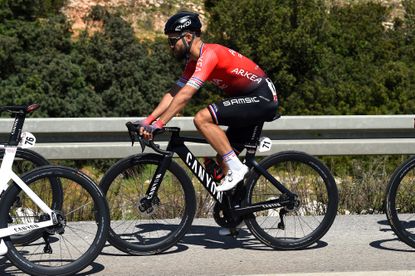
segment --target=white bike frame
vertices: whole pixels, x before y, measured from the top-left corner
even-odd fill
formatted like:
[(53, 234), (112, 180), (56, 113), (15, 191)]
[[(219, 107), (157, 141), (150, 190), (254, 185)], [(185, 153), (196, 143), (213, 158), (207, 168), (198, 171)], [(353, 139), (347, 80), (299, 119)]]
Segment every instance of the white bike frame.
[(13, 172), (12, 167), (18, 147), (27, 148), (34, 146), (36, 139), (31, 133), (26, 132), (22, 134), (21, 142), (16, 146), (0, 145), (0, 149), (5, 148), (5, 153), (0, 168), (0, 196), (8, 187), (9, 180), (13, 180), (33, 201), (44, 213), (49, 215), (49, 220), (36, 223), (36, 222), (31, 223), (19, 224), (0, 229), (0, 255), (6, 254), (8, 250), (2, 238), (27, 231), (37, 229), (45, 228), (54, 225), (54, 221), (56, 221), (54, 212), (45, 204), (43, 200), (26, 185), (19, 176), (18, 176)]

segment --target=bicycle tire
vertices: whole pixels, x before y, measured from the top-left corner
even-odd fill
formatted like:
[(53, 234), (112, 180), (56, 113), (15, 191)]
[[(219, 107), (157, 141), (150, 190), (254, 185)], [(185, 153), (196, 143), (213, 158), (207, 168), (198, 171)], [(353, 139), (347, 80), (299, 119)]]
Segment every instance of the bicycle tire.
[[(245, 222), (252, 234), (264, 244), (275, 249), (284, 250), (302, 249), (307, 247), (321, 239), (331, 226), (336, 216), (338, 203), (338, 191), (334, 178), (326, 166), (317, 159), (303, 152), (287, 151), (272, 155), (262, 160), (259, 164), (288, 189), (298, 195), (300, 205), (295, 208), (282, 207), (258, 212), (246, 217)], [(282, 193), (262, 176), (253, 170), (246, 181), (246, 197), (242, 205), (247, 206), (257, 203), (278, 198)], [(283, 212), (287, 212), (284, 216), (284, 224), (280, 226), (281, 220), (279, 215)]]
[[(22, 176), (22, 180), (30, 187), (37, 182), (49, 182), (51, 177), (59, 180), (64, 196), (61, 209), (54, 210), (58, 217), (63, 219), (57, 224), (43, 229), (43, 239), (26, 245), (14, 244), (9, 237), (5, 237), (4, 241), (8, 249), (7, 258), (18, 268), (31, 275), (73, 275), (86, 267), (98, 256), (106, 242), (109, 226), (109, 220), (108, 207), (103, 194), (91, 179), (79, 171), (70, 168), (59, 166), (42, 166)], [(24, 222), (24, 218), (19, 217), (15, 211), (15, 198), (19, 196), (21, 205), (34, 205), (28, 197), (24, 197), (19, 185), (10, 185), (0, 200), (0, 228), (5, 228), (14, 224)], [(48, 196), (38, 194), (49, 207)], [(12, 221), (8, 219), (8, 214), (12, 214)]]
[(156, 169), (163, 157), (155, 154), (141, 154), (128, 157), (119, 161), (108, 170), (100, 182), (100, 186), (106, 197), (109, 205), (111, 222), (108, 241), (112, 245), (122, 251), (132, 255), (148, 255), (160, 253), (174, 246), (188, 231), (195, 215), (196, 205), (195, 192), (191, 181), (186, 173), (176, 162), (172, 161), (168, 168), (161, 184), (156, 194), (159, 203), (152, 206), (153, 210), (149, 213), (138, 210), (137, 206), (145, 194)]
[(415, 248), (415, 233), (414, 229), (415, 219), (414, 220), (415, 212), (415, 200), (414, 202), (415, 188), (414, 178), (415, 176), (415, 156), (410, 158), (400, 165), (394, 172), (391, 177), (386, 190), (385, 203), (387, 219), (392, 229), (401, 241), (402, 241), (408, 245)]
[[(16, 171), (14, 172), (17, 174), (21, 174), (29, 171), (37, 167), (50, 164), (48, 160), (38, 153), (34, 151), (29, 149), (17, 148), (16, 154), (15, 157), (15, 163), (19, 163), (17, 159), (22, 159), (25, 161), (29, 161), (30, 164), (22, 165), (18, 166)], [(3, 159), (5, 151), (5, 149), (0, 149), (0, 159)]]
[[(44, 166), (50, 164), (48, 160), (38, 153), (29, 149), (18, 148), (16, 152), (15, 158), (12, 169), (16, 174), (21, 175), (38, 167)], [(33, 231), (29, 231), (31, 232), (14, 235), (11, 238), (13, 243), (22, 244), (27, 244), (32, 242), (40, 238), (42, 234), (40, 230), (39, 232)], [(62, 192), (59, 185), (51, 185), (54, 199), (51, 206), (49, 206), (53, 209), (58, 209), (61, 203), (60, 199), (62, 196)], [(5, 151), (4, 149), (0, 149), (0, 159), (3, 159)], [(40, 186), (37, 190), (38, 193), (42, 193)], [(33, 210), (24, 210), (24, 212), (30, 212)], [(42, 188), (48, 189), (46, 186)]]

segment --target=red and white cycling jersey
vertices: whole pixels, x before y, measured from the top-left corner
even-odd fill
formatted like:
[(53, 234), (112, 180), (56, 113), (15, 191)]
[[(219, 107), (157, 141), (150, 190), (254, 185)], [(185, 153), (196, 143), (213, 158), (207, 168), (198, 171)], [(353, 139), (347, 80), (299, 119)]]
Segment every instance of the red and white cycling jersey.
[(242, 95), (247, 93), (257, 87), (263, 82), (265, 82), (266, 74), (260, 67), (248, 58), (233, 50), (218, 44), (202, 44), (200, 52), (200, 56), (198, 60), (193, 60), (189, 59), (183, 72), (177, 83), (180, 87), (188, 85), (198, 89), (203, 85), (205, 81), (209, 81), (221, 89), (227, 94), (233, 96)]

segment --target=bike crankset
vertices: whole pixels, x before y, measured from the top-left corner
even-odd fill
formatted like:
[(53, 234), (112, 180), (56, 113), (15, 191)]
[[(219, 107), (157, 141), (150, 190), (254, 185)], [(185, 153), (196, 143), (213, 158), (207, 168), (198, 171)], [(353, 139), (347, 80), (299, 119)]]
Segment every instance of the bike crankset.
[(240, 217), (235, 218), (231, 216), (227, 210), (222, 210), (222, 209), (219, 203), (214, 204), (213, 213), (213, 217), (215, 221), (219, 226), (227, 228), (234, 228), (238, 225), (244, 220)]

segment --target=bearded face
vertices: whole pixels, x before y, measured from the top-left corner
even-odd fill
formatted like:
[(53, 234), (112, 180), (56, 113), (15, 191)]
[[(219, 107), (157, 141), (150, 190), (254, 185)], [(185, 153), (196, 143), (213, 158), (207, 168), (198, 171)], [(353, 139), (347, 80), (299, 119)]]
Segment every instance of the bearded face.
[(186, 52), (184, 48), (185, 47), (179, 48), (175, 47), (173, 50), (173, 55), (177, 61), (181, 61), (186, 58)]
[(183, 42), (183, 37), (186, 35), (184, 34), (179, 35), (175, 34), (171, 34), (168, 36), (168, 40), (170, 48), (172, 51), (173, 56), (177, 59), (176, 60), (180, 61), (186, 58), (187, 53), (186, 52), (186, 48)]

